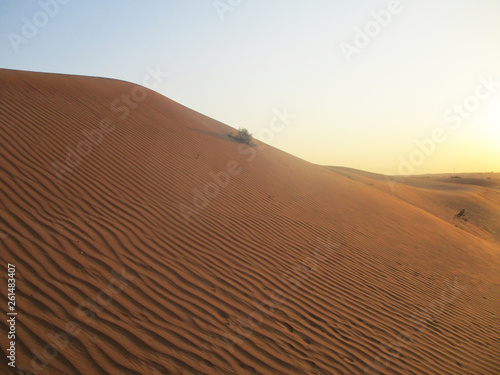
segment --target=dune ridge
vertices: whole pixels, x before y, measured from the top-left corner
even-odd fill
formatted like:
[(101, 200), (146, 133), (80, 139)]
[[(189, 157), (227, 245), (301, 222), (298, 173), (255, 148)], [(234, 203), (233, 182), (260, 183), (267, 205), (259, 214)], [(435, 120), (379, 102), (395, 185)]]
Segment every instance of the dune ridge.
[[(429, 188), (422, 195), (408, 184), (391, 193), (375, 178), (352, 179), (335, 170), (313, 165), (255, 140), (255, 147), (242, 148), (227, 135), (231, 128), (157, 94), (125, 82), (97, 78), (0, 70), (2, 146), (0, 215), (2, 236), (0, 243), (2, 264), (16, 264), (18, 321), (16, 341), (18, 372), (44, 374), (376, 374), (500, 374), (500, 246), (496, 235), (500, 206), (494, 190), (455, 191), (452, 199)], [(464, 199), (490, 215), (459, 227), (445, 215), (457, 211), (449, 201)], [(235, 172), (213, 198), (206, 198), (205, 187), (232, 162)], [(127, 113), (112, 104), (133, 92), (146, 95)], [(196, 190), (204, 193), (207, 204), (195, 205)], [(0, 347), (8, 348), (6, 334), (1, 333)], [(185, 220), (185, 206), (195, 211)], [(6, 285), (6, 272), (2, 272), (2, 285)], [(7, 322), (0, 324), (6, 333)]]

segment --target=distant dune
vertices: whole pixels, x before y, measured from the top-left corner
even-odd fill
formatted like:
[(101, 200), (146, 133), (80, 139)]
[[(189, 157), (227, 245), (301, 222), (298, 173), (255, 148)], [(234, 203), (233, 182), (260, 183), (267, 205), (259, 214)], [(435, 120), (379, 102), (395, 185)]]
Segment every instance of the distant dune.
[[(435, 215), (441, 219), (477, 236), (500, 244), (500, 173), (431, 175), (417, 176), (385, 176), (343, 167), (326, 167), (329, 169), (351, 179), (374, 187)], [(461, 220), (456, 220), (456, 215), (465, 208), (467, 221)]]
[[(15, 265), (17, 314), (15, 373), (58, 374), (416, 374), (500, 374), (500, 193), (497, 175), (454, 178), (447, 176), (413, 177), (394, 182), (382, 176), (354, 170), (314, 165), (256, 141), (253, 147), (240, 145), (227, 135), (235, 130), (148, 90), (125, 82), (96, 78), (0, 70), (1, 173), (0, 240), (2, 311), (7, 312), (7, 263)], [(7, 354), (9, 324), (3, 316), (0, 345)], [(5, 362), (0, 373), (10, 373)], [(455, 217), (464, 208), (465, 217)]]

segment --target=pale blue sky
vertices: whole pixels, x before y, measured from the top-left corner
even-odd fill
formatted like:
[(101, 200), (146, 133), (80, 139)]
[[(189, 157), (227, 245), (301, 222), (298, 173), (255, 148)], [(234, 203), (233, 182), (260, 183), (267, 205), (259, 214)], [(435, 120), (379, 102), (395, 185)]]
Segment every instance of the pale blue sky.
[[(306, 1), (220, 0), (219, 4), (239, 4), (219, 17), (212, 0), (190, 2), (182, 0), (122, 1), (72, 0), (61, 6), (26, 44), (19, 44), (17, 54), (9, 38), (9, 32), (23, 36), (24, 17), (31, 21), (52, 0), (32, 1), (0, 1), (0, 67), (5, 68), (109, 77), (140, 83), (146, 74), (146, 66), (158, 66), (171, 74), (157, 89), (160, 93), (189, 107), (234, 127), (244, 126), (257, 136), (272, 120), (275, 109), (286, 109), (296, 117), (280, 132), (276, 132), (270, 144), (313, 163), (347, 166), (375, 172), (398, 174), (404, 157), (416, 173), (456, 172), (500, 170), (500, 86), (494, 87), (486, 98), (468, 102), (478, 106), (464, 118), (459, 129), (453, 129), (450, 121), (443, 120), (443, 114), (475, 93), (482, 77), (500, 81), (500, 2), (496, 0), (402, 0), (399, 11), (371, 40), (370, 44), (348, 62), (340, 48), (341, 42), (353, 45), (357, 26), (364, 30), (373, 19), (372, 12), (388, 9), (390, 1), (360, 1), (310, 0)], [(448, 138), (420, 160), (415, 141), (429, 138), (436, 128), (442, 128)]]

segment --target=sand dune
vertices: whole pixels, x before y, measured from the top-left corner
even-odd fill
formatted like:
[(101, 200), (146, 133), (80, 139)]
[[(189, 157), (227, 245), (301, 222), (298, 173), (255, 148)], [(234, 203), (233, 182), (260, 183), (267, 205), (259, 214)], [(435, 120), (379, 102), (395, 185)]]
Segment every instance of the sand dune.
[[(125, 82), (96, 78), (0, 70), (1, 171), (0, 176), (2, 285), (6, 285), (8, 263), (16, 265), (16, 373), (59, 374), (500, 374), (500, 199), (496, 188), (465, 183), (445, 190), (437, 179), (419, 179), (419, 186), (401, 182), (393, 193), (382, 176), (351, 172), (314, 165), (256, 141), (254, 147), (241, 146), (226, 135), (234, 130), (155, 93)], [(9, 348), (6, 319), (2, 319), (1, 348)], [(467, 209), (469, 221), (453, 219), (462, 207)]]
[[(348, 168), (334, 167), (327, 167), (331, 170), (351, 179), (367, 184), (410, 203), (424, 210), (433, 214), (441, 219), (477, 236), (500, 244), (500, 216), (498, 212), (500, 205), (500, 173), (450, 175), (436, 175), (397, 177), (388, 177)], [(465, 220), (457, 220), (456, 216), (462, 209), (466, 210)]]

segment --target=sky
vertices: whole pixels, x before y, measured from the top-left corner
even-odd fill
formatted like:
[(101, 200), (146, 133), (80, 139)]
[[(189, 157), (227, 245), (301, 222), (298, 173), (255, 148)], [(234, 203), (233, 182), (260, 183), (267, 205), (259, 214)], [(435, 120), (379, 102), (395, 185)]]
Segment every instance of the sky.
[(0, 0), (0, 68), (108, 77), (140, 84), (150, 68), (169, 74), (156, 91), (190, 108), (236, 128), (245, 126), (257, 139), (315, 164), (343, 166), (392, 175), (411, 174), (500, 171), (500, 0), (387, 0), (296, 0), (280, 1), (258, 0), (160, 0), (140, 1), (56, 0), (22, 1)]

